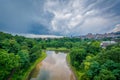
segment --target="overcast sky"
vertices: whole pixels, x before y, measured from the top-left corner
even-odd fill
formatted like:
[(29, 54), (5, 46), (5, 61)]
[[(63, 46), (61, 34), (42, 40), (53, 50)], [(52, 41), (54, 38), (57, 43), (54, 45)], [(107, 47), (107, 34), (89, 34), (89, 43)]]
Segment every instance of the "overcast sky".
[(15, 33), (24, 33), (37, 34), (56, 35), (63, 35), (61, 36), (70, 35), (81, 35), (89, 33), (102, 33), (109, 32), (117, 30), (120, 30), (120, 0), (0, 0), (0, 31), (10, 32)]

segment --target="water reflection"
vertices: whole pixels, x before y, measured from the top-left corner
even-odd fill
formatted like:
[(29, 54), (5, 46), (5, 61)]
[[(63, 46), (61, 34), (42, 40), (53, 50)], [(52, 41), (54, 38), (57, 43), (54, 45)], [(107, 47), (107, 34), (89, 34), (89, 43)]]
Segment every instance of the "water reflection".
[(58, 52), (57, 55), (55, 51), (47, 51), (47, 53), (46, 51), (47, 55), (46, 59), (41, 62), (43, 63), (39, 63), (36, 67), (31, 74), (31, 79), (29, 80), (75, 80), (73, 73), (72, 73), (67, 64), (66, 59), (66, 54), (63, 52)]

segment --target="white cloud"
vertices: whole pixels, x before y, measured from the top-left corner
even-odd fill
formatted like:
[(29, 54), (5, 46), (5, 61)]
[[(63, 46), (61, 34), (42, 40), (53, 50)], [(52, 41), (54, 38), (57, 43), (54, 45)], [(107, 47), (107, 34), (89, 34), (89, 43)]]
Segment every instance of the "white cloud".
[(120, 24), (117, 24), (113, 30), (110, 32), (115, 32), (120, 31)]
[(23, 36), (29, 38), (63, 38), (63, 36), (51, 35), (43, 35), (31, 34), (20, 34), (16, 33), (12, 33), (10, 34)]
[[(92, 3), (86, 7), (85, 6), (86, 3), (84, 1), (86, 0), (69, 0), (67, 3), (67, 4), (62, 3), (57, 0), (48, 0), (45, 5), (45, 7), (44, 7), (46, 11), (50, 11), (49, 12), (54, 14), (54, 17), (51, 22), (51, 30), (53, 30), (53, 32), (57, 32), (61, 34), (65, 34), (68, 35), (72, 33), (81, 34), (85, 34), (89, 32), (96, 33), (102, 33), (106, 31), (106, 29), (111, 29), (111, 27), (112, 25), (117, 23), (118, 21), (119, 23), (118, 19), (115, 19), (115, 17), (110, 18), (106, 18), (109, 16), (109, 17), (113, 15), (114, 14), (102, 13), (103, 12), (114, 6), (117, 3), (109, 3), (109, 6), (107, 6), (104, 8), (99, 9), (98, 7), (98, 10), (96, 5), (97, 5), (101, 2), (105, 0), (100, 1), (96, 1)], [(111, 20), (112, 22), (112, 23), (110, 22)]]

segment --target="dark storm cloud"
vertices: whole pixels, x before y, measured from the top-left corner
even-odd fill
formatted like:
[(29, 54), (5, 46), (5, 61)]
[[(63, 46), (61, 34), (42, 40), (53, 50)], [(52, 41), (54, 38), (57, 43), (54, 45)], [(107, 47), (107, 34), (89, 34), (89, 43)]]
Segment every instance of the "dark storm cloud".
[(120, 24), (120, 0), (0, 0), (0, 31), (3, 31), (17, 33), (23, 33), (42, 34), (48, 34), (67, 35), (76, 35), (85, 34), (90, 32), (95, 33), (102, 33), (112, 31), (115, 27), (116, 25)]
[[(37, 26), (37, 29), (33, 30), (33, 32), (36, 31), (37, 30), (37, 32), (41, 32), (39, 31), (45, 32), (44, 30), (48, 28), (42, 26), (49, 24), (48, 23), (46, 14), (43, 10), (44, 0), (33, 0), (35, 1), (31, 0), (0, 0), (0, 30), (11, 32), (27, 33), (31, 32), (32, 31), (31, 28), (32, 30), (34, 26), (34, 25), (33, 24), (37, 24), (38, 28)], [(43, 28), (45, 29), (40, 29)], [(36, 27), (36, 25), (35, 26)]]

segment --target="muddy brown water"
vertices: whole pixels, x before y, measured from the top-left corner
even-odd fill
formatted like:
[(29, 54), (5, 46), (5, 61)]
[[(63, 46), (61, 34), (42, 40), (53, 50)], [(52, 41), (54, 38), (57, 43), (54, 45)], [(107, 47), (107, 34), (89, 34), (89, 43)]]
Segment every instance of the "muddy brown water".
[(29, 77), (29, 80), (75, 80), (75, 77), (73, 73), (69, 67), (66, 60), (66, 56), (67, 54), (63, 52), (57, 52), (57, 53), (54, 51), (46, 51), (47, 55), (47, 57), (41, 62), (37, 64), (37, 65), (31, 73)]

